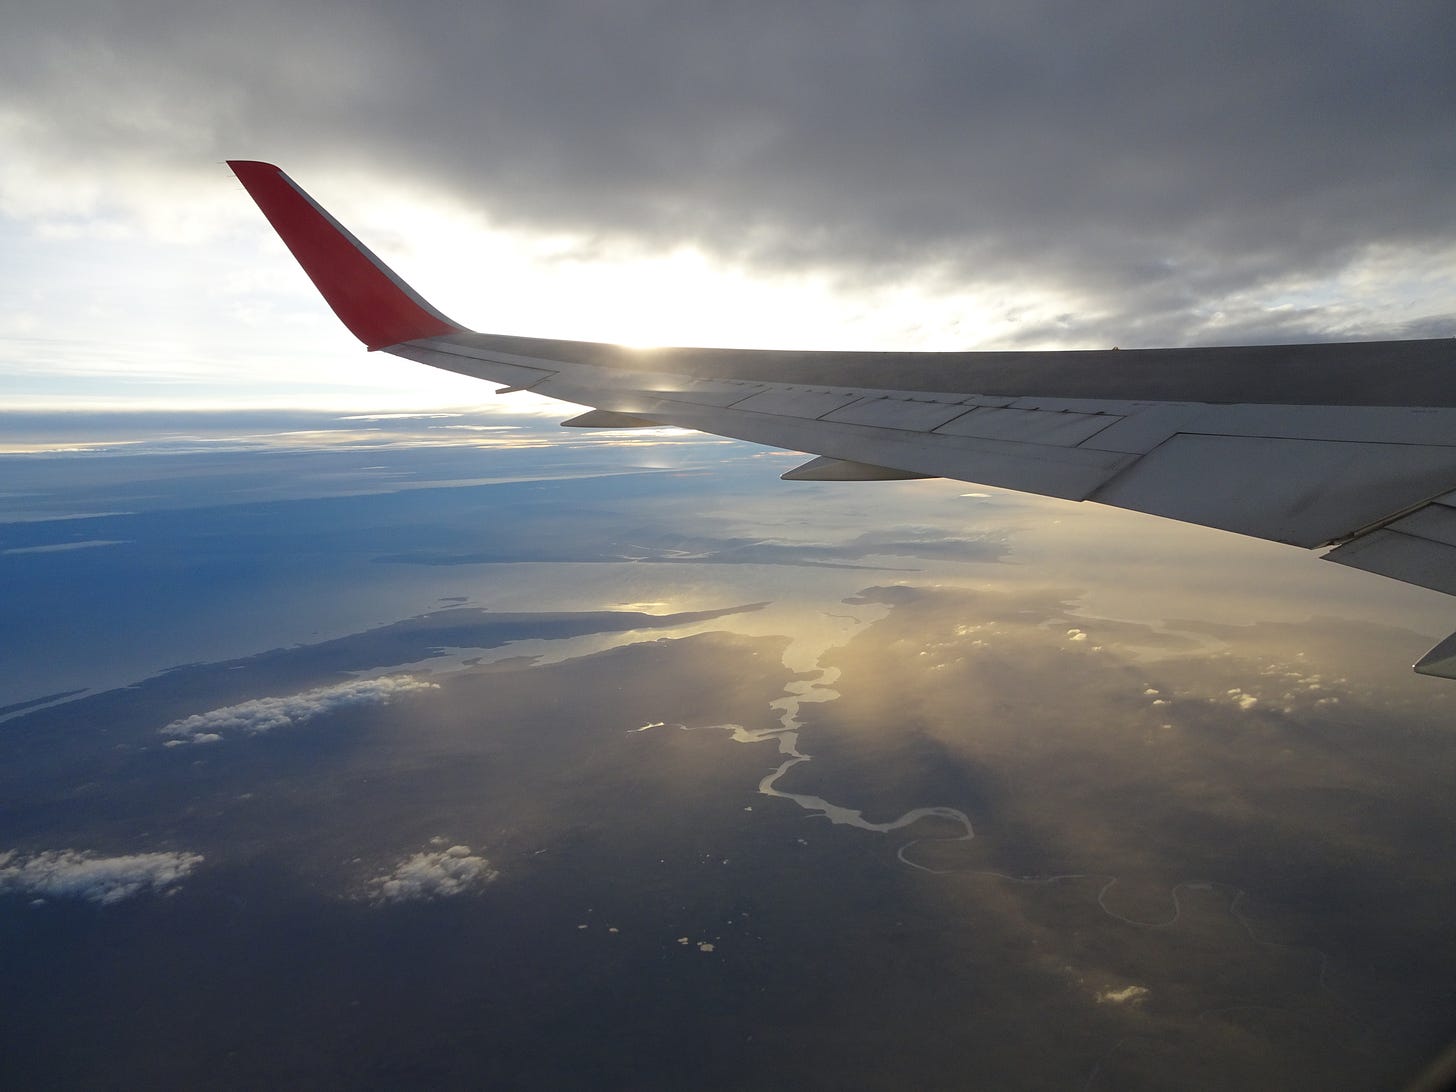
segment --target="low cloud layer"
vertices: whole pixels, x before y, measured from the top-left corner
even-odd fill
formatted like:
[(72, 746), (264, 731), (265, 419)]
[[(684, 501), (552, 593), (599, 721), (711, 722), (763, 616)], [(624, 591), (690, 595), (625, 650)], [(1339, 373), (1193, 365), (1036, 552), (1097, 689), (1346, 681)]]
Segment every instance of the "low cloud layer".
[(54, 898), (77, 899), (108, 905), (145, 893), (173, 893), (180, 881), (204, 861), (201, 855), (182, 852), (149, 853), (111, 857), (99, 856), (89, 851), (65, 849), (24, 856), (14, 851), (0, 853), (0, 894), (19, 894), (42, 900)]
[(298, 725), (320, 716), (342, 709), (356, 706), (389, 703), (397, 694), (437, 688), (438, 684), (412, 676), (400, 675), (361, 680), (315, 689), (289, 696), (263, 698), (216, 709), (172, 722), (161, 729), (162, 733), (172, 737), (166, 745), (215, 743), (225, 738), (224, 733), (237, 732), (253, 735)]
[(388, 903), (427, 900), (473, 893), (497, 878), (498, 874), (484, 857), (472, 854), (469, 846), (455, 845), (442, 850), (420, 852), (402, 860), (393, 869), (370, 880), (365, 891), (365, 898), (377, 903)]

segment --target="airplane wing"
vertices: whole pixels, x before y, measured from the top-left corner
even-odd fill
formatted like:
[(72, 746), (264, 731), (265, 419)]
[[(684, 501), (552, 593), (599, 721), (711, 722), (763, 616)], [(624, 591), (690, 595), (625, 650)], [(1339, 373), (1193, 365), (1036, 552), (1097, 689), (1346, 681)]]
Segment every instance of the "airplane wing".
[[(791, 480), (846, 481), (941, 477), (1079, 501), (1087, 500), (1311, 549), (1331, 547), (1325, 559), (1456, 596), (1456, 339), (1182, 349), (942, 353), (832, 352), (632, 347), (474, 332), (437, 312), (277, 167), (251, 160), (228, 163), (343, 323), (371, 350), (594, 408), (564, 423), (576, 427), (677, 426), (816, 455), (782, 477)], [(1415, 665), (1418, 672), (1456, 679), (1455, 633)]]

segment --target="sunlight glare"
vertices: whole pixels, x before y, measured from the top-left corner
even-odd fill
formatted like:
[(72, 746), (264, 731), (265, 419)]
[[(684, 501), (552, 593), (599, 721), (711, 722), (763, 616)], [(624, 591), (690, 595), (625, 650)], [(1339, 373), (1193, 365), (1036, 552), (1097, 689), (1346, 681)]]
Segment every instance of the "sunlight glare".
[(415, 288), (450, 317), (474, 329), (513, 334), (618, 343), (635, 347), (698, 346), (805, 349), (950, 350), (990, 347), (1014, 337), (1020, 325), (1044, 321), (1072, 306), (1065, 294), (1034, 286), (996, 286), (984, 291), (952, 284), (932, 269), (921, 279), (880, 284), (850, 284), (823, 272), (770, 273), (724, 262), (690, 244), (654, 251), (620, 241), (562, 233), (539, 234), (493, 226), (467, 210), (398, 197), (370, 202), (362, 211), (359, 235)]

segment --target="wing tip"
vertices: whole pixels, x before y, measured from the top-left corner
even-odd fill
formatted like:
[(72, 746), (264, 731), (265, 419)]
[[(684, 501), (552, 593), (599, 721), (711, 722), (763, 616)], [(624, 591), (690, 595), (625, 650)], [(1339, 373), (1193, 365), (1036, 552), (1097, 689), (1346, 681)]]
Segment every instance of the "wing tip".
[(450, 320), (423, 299), (276, 165), (257, 160), (231, 159), (226, 162), (341, 321), (371, 350), (425, 338), (466, 332), (466, 328)]
[(263, 161), (240, 159), (230, 159), (225, 161), (226, 165), (246, 187), (251, 180), (259, 180), (268, 175), (287, 177), (277, 165)]

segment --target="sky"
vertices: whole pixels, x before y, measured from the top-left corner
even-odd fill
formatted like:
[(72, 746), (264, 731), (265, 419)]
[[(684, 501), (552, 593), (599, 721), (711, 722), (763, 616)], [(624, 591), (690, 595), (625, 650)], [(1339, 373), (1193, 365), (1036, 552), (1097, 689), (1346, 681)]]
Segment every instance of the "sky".
[(1146, 346), (1456, 335), (1456, 70), (1448, 61), (1456, 14), (1448, 3), (933, 3), (671, 4), (658, 2), (411, 4), (61, 0), (8, 13), (0, 57), (0, 389), (12, 408), (474, 406), (490, 399), (478, 384), (362, 353), (322, 305), (222, 162), (232, 157), (275, 161), (453, 319), (486, 331), (656, 344), (933, 349)]

